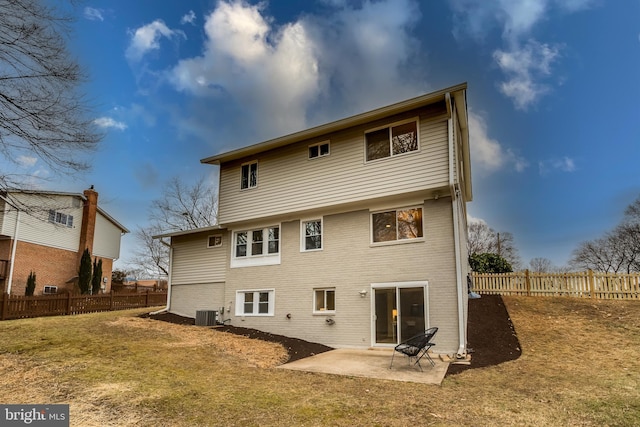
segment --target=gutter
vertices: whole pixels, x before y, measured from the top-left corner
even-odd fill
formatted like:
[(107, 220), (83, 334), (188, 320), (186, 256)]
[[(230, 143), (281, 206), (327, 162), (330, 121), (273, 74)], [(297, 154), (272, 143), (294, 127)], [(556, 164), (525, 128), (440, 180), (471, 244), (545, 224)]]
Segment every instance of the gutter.
[[(456, 269), (456, 277), (458, 321), (459, 347), (456, 354), (457, 358), (464, 358), (466, 354), (466, 325), (464, 313), (464, 290), (462, 274), (462, 264), (460, 252), (460, 237), (458, 207), (458, 199), (460, 195), (460, 191), (455, 183), (454, 168), (454, 158), (455, 148), (453, 130), (453, 113), (456, 111), (451, 107), (452, 114), (448, 120), (449, 158), (449, 184), (452, 198), (455, 261)], [(452, 104), (451, 95), (447, 91), (445, 98), (448, 106)]]
[(173, 252), (173, 247), (169, 244), (165, 242), (161, 237), (160, 242), (166, 246), (168, 246), (170, 251), (169, 256), (169, 273), (167, 279), (167, 289), (168, 287), (167, 296), (167, 302), (166, 307), (160, 310), (156, 311), (150, 313), (150, 315), (154, 315), (166, 312), (169, 312), (171, 303), (171, 295), (172, 287), (171, 283), (172, 277)]

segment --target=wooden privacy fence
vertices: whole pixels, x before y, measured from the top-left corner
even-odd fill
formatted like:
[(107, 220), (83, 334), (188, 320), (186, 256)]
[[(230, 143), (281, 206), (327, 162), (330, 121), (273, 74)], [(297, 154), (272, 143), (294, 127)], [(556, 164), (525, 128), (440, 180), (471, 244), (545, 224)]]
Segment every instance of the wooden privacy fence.
[(148, 292), (142, 293), (114, 293), (94, 295), (75, 295), (67, 294), (36, 296), (18, 296), (3, 294), (0, 306), (0, 320), (4, 320), (48, 316), (77, 314), (157, 306), (166, 305), (167, 292)]
[(568, 296), (584, 298), (601, 299), (640, 300), (640, 274), (624, 274), (596, 272), (592, 271), (569, 273), (536, 273), (526, 270), (521, 272), (494, 274), (486, 274), (472, 273), (472, 285), (475, 292), (483, 294), (542, 296)]

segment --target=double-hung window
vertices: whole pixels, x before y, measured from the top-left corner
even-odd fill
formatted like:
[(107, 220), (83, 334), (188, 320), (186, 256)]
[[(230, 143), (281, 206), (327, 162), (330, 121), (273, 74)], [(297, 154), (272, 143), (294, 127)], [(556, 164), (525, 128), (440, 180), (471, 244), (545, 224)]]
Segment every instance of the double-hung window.
[(314, 308), (313, 312), (316, 314), (331, 314), (335, 313), (335, 288), (325, 288), (321, 289), (314, 289)]
[(423, 229), (423, 213), (421, 207), (406, 208), (377, 212), (371, 214), (372, 238), (373, 243), (414, 240), (423, 238), (424, 234)]
[(234, 232), (233, 237), (233, 242), (231, 267), (280, 264), (280, 226), (272, 226), (258, 229), (238, 231)]
[(301, 251), (308, 251), (321, 250), (323, 241), (322, 236), (322, 219), (313, 219), (315, 220), (303, 221), (301, 223), (301, 234), (302, 238), (301, 245)]
[(244, 164), (241, 167), (241, 189), (253, 188), (257, 187), (258, 161), (253, 162)]
[(401, 122), (388, 126), (365, 132), (366, 148), (366, 160), (370, 161), (398, 155), (419, 150), (418, 135), (418, 122), (416, 118), (411, 120)]
[(274, 316), (275, 291), (271, 288), (266, 290), (245, 290), (236, 292), (236, 308), (235, 312), (236, 316)]

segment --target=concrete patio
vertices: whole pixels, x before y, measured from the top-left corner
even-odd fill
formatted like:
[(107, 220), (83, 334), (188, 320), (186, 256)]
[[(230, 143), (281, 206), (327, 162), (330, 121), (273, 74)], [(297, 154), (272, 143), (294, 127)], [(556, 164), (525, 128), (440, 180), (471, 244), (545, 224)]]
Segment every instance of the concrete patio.
[(389, 368), (393, 351), (389, 349), (364, 350), (360, 349), (336, 349), (279, 366), (278, 369), (285, 369), (321, 373), (388, 380), (440, 385), (447, 371), (449, 363), (441, 361), (436, 355), (431, 355), (436, 364), (433, 368), (425, 357), (421, 362), (423, 371), (417, 366), (409, 365), (407, 357), (400, 354), (395, 355), (392, 369)]

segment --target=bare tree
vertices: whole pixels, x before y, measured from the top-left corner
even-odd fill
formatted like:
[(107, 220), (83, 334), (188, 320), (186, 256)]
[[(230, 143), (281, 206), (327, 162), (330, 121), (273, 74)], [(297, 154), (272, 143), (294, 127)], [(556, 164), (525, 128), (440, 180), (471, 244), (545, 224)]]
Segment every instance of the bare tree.
[(508, 232), (497, 232), (486, 224), (484, 221), (470, 221), (468, 225), (468, 252), (470, 256), (485, 253), (490, 253), (498, 255), (508, 261), (514, 270), (520, 269), (522, 263), (517, 249), (515, 245), (513, 234)]
[[(0, 4), (0, 154), (9, 163), (18, 164), (23, 156), (35, 156), (47, 164), (54, 173), (73, 173), (87, 169), (88, 165), (82, 159), (83, 154), (95, 147), (102, 137), (89, 117), (90, 108), (78, 89), (80, 84), (85, 80), (85, 75), (66, 47), (66, 40), (70, 33), (71, 18), (37, 0), (2, 0)], [(9, 174), (0, 172), (0, 191), (21, 185), (18, 176)]]
[(553, 271), (554, 269), (552, 261), (546, 258), (540, 257), (532, 258), (529, 263), (531, 271), (539, 273), (545, 273)]
[(573, 253), (571, 264), (577, 268), (608, 272), (635, 272), (640, 271), (640, 196), (626, 208), (622, 222), (615, 228), (600, 238), (580, 243)]
[(213, 225), (217, 223), (217, 196), (215, 190), (205, 179), (201, 178), (191, 186), (187, 185), (178, 177), (173, 177), (165, 187), (165, 191), (161, 198), (153, 201), (149, 213), (149, 225), (137, 229), (134, 233), (138, 244), (133, 262), (132, 270), (137, 271), (139, 275), (153, 277), (159, 275), (168, 275), (169, 249), (165, 242), (159, 239), (154, 239), (153, 236), (168, 232), (192, 230)]

